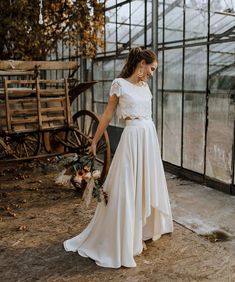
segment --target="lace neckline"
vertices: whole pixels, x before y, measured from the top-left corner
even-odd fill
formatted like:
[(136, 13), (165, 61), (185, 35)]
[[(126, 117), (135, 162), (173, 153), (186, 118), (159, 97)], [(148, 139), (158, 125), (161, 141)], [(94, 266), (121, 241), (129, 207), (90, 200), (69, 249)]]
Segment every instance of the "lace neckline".
[(142, 87), (147, 85), (147, 83), (143, 81), (142, 84), (137, 84), (133, 83), (126, 79), (122, 78), (122, 79), (133, 86), (138, 87)]

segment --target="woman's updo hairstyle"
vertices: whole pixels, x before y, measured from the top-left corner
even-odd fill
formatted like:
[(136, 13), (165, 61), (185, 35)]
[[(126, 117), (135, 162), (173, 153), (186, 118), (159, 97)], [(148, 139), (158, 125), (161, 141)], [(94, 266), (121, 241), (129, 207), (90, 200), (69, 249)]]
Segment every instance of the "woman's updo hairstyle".
[(156, 54), (152, 51), (147, 49), (143, 49), (139, 47), (137, 47), (131, 49), (126, 62), (119, 76), (119, 77), (123, 78), (127, 78), (131, 76), (135, 70), (139, 62), (140, 62), (143, 60), (145, 60), (146, 64), (150, 64), (157, 60)]

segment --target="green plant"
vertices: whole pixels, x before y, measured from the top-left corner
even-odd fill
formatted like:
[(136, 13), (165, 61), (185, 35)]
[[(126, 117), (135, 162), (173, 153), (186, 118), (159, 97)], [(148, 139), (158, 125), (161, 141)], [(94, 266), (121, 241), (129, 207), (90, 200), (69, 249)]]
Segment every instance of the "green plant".
[(39, 24), (39, 13), (40, 15), (39, 1), (31, 0), (8, 0), (4, 1), (0, 1), (0, 9), (1, 13), (0, 22), (0, 59), (5, 59), (44, 60), (50, 52), (55, 52), (57, 47), (58, 42), (63, 41), (64, 44), (73, 48), (76, 55), (80, 55), (90, 57), (95, 57), (97, 46), (103, 47), (104, 17), (104, 11), (105, 1), (93, 0), (42, 0), (43, 6), (42, 10), (43, 24)]

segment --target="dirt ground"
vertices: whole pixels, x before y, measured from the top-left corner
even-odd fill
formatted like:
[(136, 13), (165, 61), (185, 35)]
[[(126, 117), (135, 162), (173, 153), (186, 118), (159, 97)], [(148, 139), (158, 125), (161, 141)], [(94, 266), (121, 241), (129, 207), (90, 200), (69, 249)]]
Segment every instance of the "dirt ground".
[(160, 240), (147, 242), (148, 249), (136, 257), (137, 267), (133, 268), (108, 269), (96, 266), (92, 260), (80, 257), (77, 253), (65, 252), (62, 246), (63, 241), (81, 232), (91, 219), (96, 205), (95, 201), (87, 208), (76, 190), (70, 187), (64, 187), (55, 184), (54, 180), (61, 168), (52, 160), (43, 160), (27, 163), (4, 165), (0, 165), (0, 281), (6, 282), (17, 281), (77, 281), (81, 282), (106, 281), (208, 281), (235, 281), (235, 263), (234, 257), (222, 242), (213, 243), (205, 238), (198, 235), (174, 222), (174, 234), (162, 236)]

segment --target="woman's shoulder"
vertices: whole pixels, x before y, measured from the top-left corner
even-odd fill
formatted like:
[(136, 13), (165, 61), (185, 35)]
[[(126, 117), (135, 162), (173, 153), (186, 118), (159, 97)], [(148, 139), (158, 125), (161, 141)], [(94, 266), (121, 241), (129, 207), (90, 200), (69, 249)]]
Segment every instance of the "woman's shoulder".
[(119, 97), (123, 94), (123, 90), (122, 87), (123, 89), (122, 83), (120, 78), (115, 78), (112, 82), (109, 94), (111, 96), (115, 94), (118, 98)]
[(131, 85), (131, 83), (126, 80), (127, 79), (120, 77), (118, 77), (114, 79), (112, 83), (113, 84), (118, 84), (120, 87), (125, 88), (129, 88)]
[(115, 83), (117, 83), (121, 85), (122, 83), (123, 78), (117, 77), (118, 78), (114, 78), (114, 81), (113, 79), (112, 84)]

